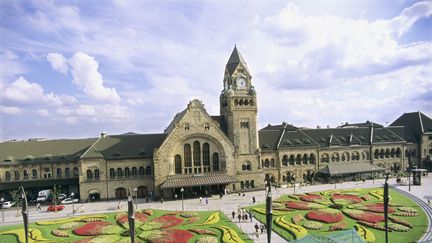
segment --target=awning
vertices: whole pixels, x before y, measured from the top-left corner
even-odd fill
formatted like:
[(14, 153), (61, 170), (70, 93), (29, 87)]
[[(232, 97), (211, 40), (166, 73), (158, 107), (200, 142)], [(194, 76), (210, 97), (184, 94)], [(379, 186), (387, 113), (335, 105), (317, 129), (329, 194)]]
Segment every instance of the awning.
[(319, 169), (319, 173), (332, 175), (341, 174), (349, 174), (360, 173), (378, 171), (383, 171), (386, 169), (369, 163), (352, 163), (348, 164), (332, 164), (328, 165), (320, 170)]
[(225, 184), (236, 183), (237, 179), (231, 176), (225, 174), (209, 175), (199, 174), (198, 174), (186, 177), (175, 177), (167, 179), (162, 185), (161, 187), (162, 189), (171, 188), (189, 187), (194, 186), (203, 186), (210, 185)]

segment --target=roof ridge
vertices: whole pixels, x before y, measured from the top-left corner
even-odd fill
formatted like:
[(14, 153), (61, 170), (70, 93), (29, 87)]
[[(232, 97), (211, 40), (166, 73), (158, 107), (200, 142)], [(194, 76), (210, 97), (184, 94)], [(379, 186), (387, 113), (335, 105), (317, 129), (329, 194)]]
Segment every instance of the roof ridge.
[(98, 150), (94, 145), (96, 145), (102, 138), (101, 136), (100, 139), (99, 137), (97, 141), (96, 141), (88, 148), (87, 149), (80, 157), (81, 158), (83, 158), (90, 150), (92, 147), (103, 159), (104, 157)]
[(424, 133), (424, 129), (422, 119), (421, 113), (422, 112), (418, 111), (419, 119), (421, 127), (421, 132)]
[(387, 128), (389, 127), (385, 128), (385, 129), (391, 133), (396, 136), (400, 139), (404, 141), (407, 141), (405, 139), (400, 136), (396, 133), (394, 132), (390, 129)]
[(299, 133), (300, 131), (301, 133), (312, 141), (318, 146), (319, 146), (319, 143), (312, 138), (304, 132), (303, 131), (302, 129), (298, 129)]
[(285, 129), (287, 126), (287, 125), (285, 122), (283, 129), (282, 128), (282, 133), (281, 134), (278, 142), (276, 146), (276, 148), (279, 148), (281, 141), (285, 133)]

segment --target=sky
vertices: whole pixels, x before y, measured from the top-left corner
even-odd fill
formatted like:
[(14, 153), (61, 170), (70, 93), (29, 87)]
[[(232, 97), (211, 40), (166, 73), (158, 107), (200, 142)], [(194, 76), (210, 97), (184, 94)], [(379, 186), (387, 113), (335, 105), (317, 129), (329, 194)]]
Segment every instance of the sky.
[(432, 1), (390, 0), (375, 0), (229, 1), (225, 0), (145, 1), (114, 0), (48, 1), (1, 0), (0, 6), (0, 140), (39, 138), (73, 138), (98, 137), (100, 133), (119, 134), (128, 132), (143, 133), (162, 133), (177, 113), (182, 111), (192, 99), (202, 100), (209, 115), (219, 115), (219, 96), (223, 87), (223, 77), (225, 65), (235, 45), (246, 61), (257, 93), (259, 127), (285, 122), (300, 127), (336, 127), (346, 122), (351, 123), (370, 121), (388, 125), (404, 113), (420, 111), (432, 118)]

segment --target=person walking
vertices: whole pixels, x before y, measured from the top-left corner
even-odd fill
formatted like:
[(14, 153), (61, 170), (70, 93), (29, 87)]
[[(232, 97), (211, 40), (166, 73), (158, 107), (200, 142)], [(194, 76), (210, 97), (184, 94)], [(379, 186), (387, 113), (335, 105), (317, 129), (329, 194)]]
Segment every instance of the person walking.
[(241, 222), (241, 218), (242, 218), (241, 214), (238, 214), (238, 218), (239, 222)]
[(251, 223), (253, 221), (253, 217), (251, 216), (253, 216), (252, 211), (251, 209), (249, 212), (249, 216)]
[(255, 227), (255, 231), (258, 232), (259, 228), (258, 223), (256, 223), (254, 227)]
[(206, 205), (208, 205), (208, 198), (206, 196), (205, 201)]
[(262, 223), (260, 227), (261, 233), (262, 235), (264, 232), (264, 225)]
[(37, 203), (37, 211), (41, 210), (41, 206), (40, 203)]
[(235, 211), (233, 209), (232, 214), (232, 218), (234, 221), (235, 217)]
[(200, 204), (202, 204), (202, 197), (200, 197), (199, 200), (200, 200)]
[(256, 201), (256, 200), (254, 196), (252, 197), (253, 205)]

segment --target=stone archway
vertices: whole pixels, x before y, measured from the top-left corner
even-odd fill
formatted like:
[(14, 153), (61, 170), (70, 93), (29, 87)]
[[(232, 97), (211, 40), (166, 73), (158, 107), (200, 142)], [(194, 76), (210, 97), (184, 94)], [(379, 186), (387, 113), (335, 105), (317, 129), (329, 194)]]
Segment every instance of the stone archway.
[(100, 199), (100, 191), (96, 189), (93, 189), (89, 191), (88, 194), (88, 198), (92, 201), (99, 201)]
[(137, 188), (137, 196), (138, 198), (142, 198), (147, 197), (148, 193), (148, 191), (147, 187), (143, 186), (141, 186)]

